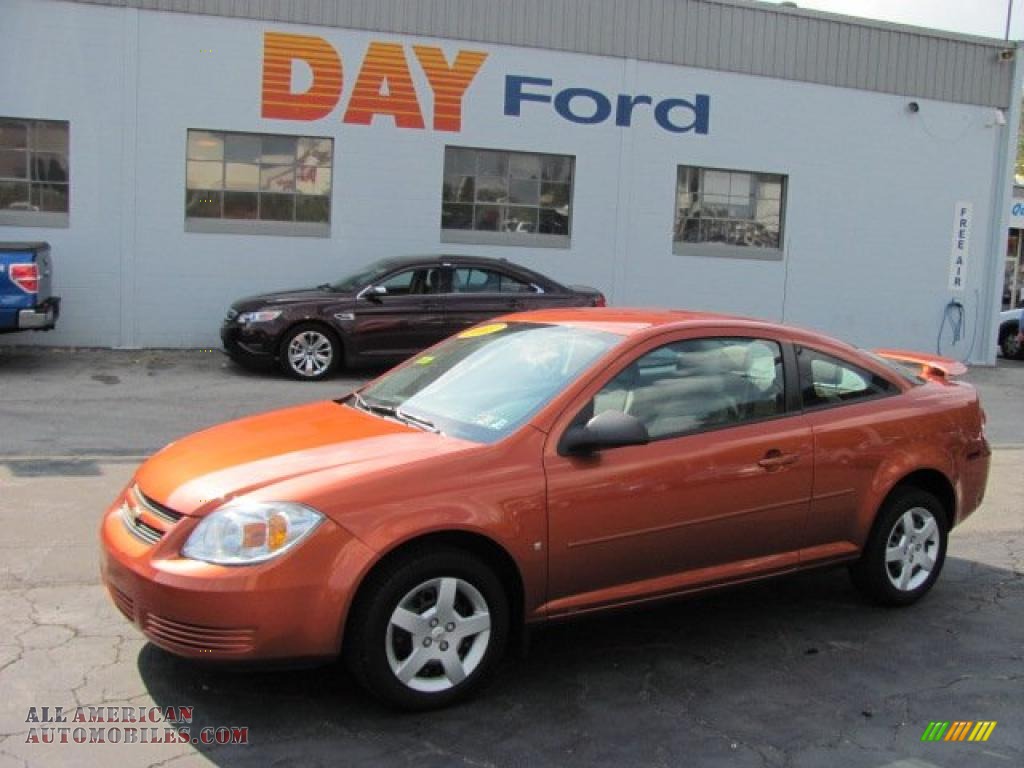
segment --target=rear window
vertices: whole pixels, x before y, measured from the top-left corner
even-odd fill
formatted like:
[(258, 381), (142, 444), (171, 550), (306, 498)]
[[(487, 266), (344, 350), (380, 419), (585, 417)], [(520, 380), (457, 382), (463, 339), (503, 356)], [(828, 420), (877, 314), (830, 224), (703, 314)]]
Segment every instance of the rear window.
[(916, 368), (880, 356), (867, 350), (862, 349), (858, 350), (897, 375), (903, 380), (913, 385), (919, 385), (924, 384), (926, 380), (919, 375)]
[(828, 407), (895, 394), (901, 390), (887, 379), (850, 362), (807, 347), (797, 347), (797, 354), (802, 404), (804, 408)]

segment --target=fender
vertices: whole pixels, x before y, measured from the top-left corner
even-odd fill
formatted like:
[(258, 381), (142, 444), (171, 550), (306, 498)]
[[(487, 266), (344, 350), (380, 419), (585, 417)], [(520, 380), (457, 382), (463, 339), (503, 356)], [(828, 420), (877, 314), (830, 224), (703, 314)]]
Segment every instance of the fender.
[(859, 548), (863, 547), (871, 531), (879, 511), (886, 498), (903, 479), (916, 472), (929, 471), (938, 473), (953, 490), (955, 501), (955, 509), (949, 510), (951, 527), (955, 523), (962, 501), (962, 489), (952, 478), (957, 477), (956, 462), (943, 447), (918, 444), (911, 450), (895, 452), (879, 467), (869, 492), (865, 494), (858, 511), (857, 544)]
[[(341, 501), (326, 513), (366, 545), (374, 553), (349, 579), (359, 586), (371, 570), (387, 556), (416, 539), (434, 534), (459, 533), (480, 537), (505, 553), (518, 568), (523, 590), (523, 614), (527, 622), (540, 618), (537, 609), (546, 601), (547, 577), (547, 532), (545, 480), (539, 458), (545, 434), (528, 427), (469, 458), (463, 451), (424, 463), (405, 464), (337, 488), (328, 495)], [(466, 477), (473, 477), (472, 490), (466, 490)], [(410, 489), (417, 489), (413, 501), (410, 496)]]

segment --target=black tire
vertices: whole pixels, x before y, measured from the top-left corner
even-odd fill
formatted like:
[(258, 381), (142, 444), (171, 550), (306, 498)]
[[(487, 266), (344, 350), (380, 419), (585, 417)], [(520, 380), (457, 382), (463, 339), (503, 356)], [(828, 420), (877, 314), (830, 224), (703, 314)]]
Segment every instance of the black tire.
[(1015, 325), (1011, 325), (1002, 331), (1000, 337), (1000, 350), (1004, 358), (1009, 359), (1021, 359), (1024, 355), (1024, 347), (1018, 339), (1019, 328)]
[[(367, 691), (388, 705), (407, 710), (419, 711), (444, 707), (464, 699), (480, 689), (494, 670), (505, 649), (509, 628), (508, 598), (499, 577), (477, 557), (452, 546), (413, 550), (372, 573), (360, 593), (350, 616), (345, 638), (344, 656), (355, 678)], [(458, 621), (483, 619), (476, 598), (483, 598), (490, 621), (489, 635), (481, 633), (468, 637), (442, 633), (456, 623), (440, 623), (428, 630), (433, 610), (437, 612), (441, 594), (433, 606), (429, 605), (429, 587), (425, 592), (420, 588), (434, 581), (458, 584), (452, 609), (459, 611)], [(413, 605), (417, 620), (426, 621), (425, 633), (418, 636), (391, 624), (392, 616), (401, 605)], [(419, 669), (408, 683), (400, 680), (393, 666), (412, 660), (414, 652), (419, 652), (422, 665), (413, 663), (412, 668)], [(451, 659), (450, 652), (459, 655), (458, 667), (466, 676), (458, 682), (453, 682), (439, 657)], [(438, 690), (418, 690), (413, 686), (436, 686)], [(414, 602), (426, 595), (425, 603), (408, 603), (411, 594)], [(477, 594), (468, 596), (466, 584)]]
[[(919, 599), (930, 590), (941, 572), (946, 554), (949, 526), (949, 513), (935, 495), (915, 487), (901, 486), (892, 491), (881, 508), (861, 557), (849, 570), (854, 585), (868, 597), (881, 604), (895, 606), (909, 605)], [(913, 520), (914, 532), (906, 536), (906, 520), (908, 516)], [(934, 536), (927, 534), (929, 517), (934, 523)], [(886, 557), (890, 550), (899, 560)]]
[[(316, 381), (324, 379), (331, 375), (339, 366), (343, 352), (341, 343), (337, 335), (328, 327), (319, 323), (311, 322), (299, 324), (289, 329), (283, 336), (279, 350), (279, 363), (283, 371), (292, 378), (305, 381)], [(309, 355), (298, 361), (292, 353), (293, 342), (307, 347)], [(319, 353), (325, 351), (327, 360)]]

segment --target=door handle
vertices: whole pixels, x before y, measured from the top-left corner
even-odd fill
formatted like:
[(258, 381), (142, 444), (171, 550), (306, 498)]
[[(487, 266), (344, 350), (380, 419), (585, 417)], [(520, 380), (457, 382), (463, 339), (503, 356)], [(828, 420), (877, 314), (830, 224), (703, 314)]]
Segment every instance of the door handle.
[(763, 468), (771, 470), (796, 463), (800, 459), (799, 454), (784, 454), (776, 449), (768, 451), (765, 457), (758, 461), (758, 465)]

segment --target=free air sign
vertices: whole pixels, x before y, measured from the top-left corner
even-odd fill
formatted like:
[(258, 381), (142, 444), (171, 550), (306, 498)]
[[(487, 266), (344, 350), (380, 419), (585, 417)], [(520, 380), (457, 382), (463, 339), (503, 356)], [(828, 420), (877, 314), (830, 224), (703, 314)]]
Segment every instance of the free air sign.
[[(346, 124), (371, 125), (378, 117), (401, 129), (425, 130), (424, 104), (432, 103), (432, 130), (458, 132), (462, 129), (464, 100), (488, 97), (470, 91), (490, 55), (485, 51), (459, 49), (452, 56), (438, 46), (387, 41), (369, 41), (346, 97), (346, 63), (333, 44), (321, 36), (268, 32), (264, 33), (261, 109), (262, 118), (307, 121), (325, 119), (347, 98), (340, 120)], [(493, 101), (506, 117), (516, 118), (545, 111), (576, 125), (608, 124), (625, 129), (645, 120), (673, 134), (708, 134), (710, 121), (710, 97), (705, 94), (654, 96), (646, 94), (610, 94), (576, 83), (557, 83), (551, 78), (506, 74), (502, 99)], [(416, 85), (415, 71), (421, 72), (427, 88)]]
[(964, 291), (966, 274), (973, 215), (973, 207), (971, 202), (956, 202), (954, 221), (949, 280), (949, 290), (954, 291)]

